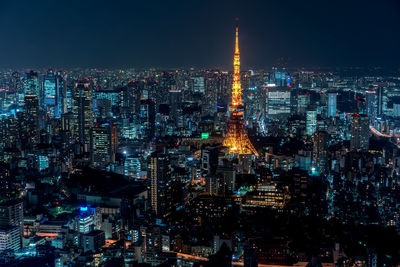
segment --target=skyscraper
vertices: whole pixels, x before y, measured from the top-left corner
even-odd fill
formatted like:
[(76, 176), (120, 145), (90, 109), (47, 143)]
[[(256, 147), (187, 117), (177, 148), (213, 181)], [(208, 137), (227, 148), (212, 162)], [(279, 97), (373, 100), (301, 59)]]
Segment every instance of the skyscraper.
[(285, 88), (277, 87), (269, 87), (267, 91), (266, 104), (266, 112), (268, 119), (272, 120), (275, 119), (284, 119), (291, 115), (291, 89), (286, 87)]
[(117, 151), (118, 145), (117, 129), (116, 125), (102, 124), (104, 125), (96, 125), (90, 129), (90, 144), (91, 162), (93, 166), (98, 167), (105, 167), (109, 163), (115, 161), (115, 155)]
[(183, 127), (182, 107), (183, 95), (182, 91), (181, 89), (177, 89), (174, 85), (169, 91), (169, 98), (170, 114), (170, 118), (175, 122), (175, 126), (178, 127)]
[(400, 103), (398, 102), (396, 103), (395, 101), (393, 104), (393, 117), (399, 118), (400, 116)]
[(6, 249), (17, 249), (21, 248), (22, 237), (23, 233), (23, 224), (24, 220), (23, 211), (23, 203), (22, 199), (13, 199), (4, 202), (0, 204), (0, 251)]
[(4, 202), (0, 204), (0, 225), (5, 226), (9, 225), (18, 227), (22, 236), (23, 230), (23, 222), (24, 218), (23, 213), (23, 203), (22, 199), (13, 199)]
[(205, 92), (205, 81), (204, 77), (195, 77), (193, 81), (193, 90), (194, 92), (203, 93)]
[(136, 84), (132, 82), (127, 86), (120, 88), (120, 93), (121, 109), (121, 113), (125, 116), (129, 116), (133, 113), (135, 112), (136, 95), (135, 94), (135, 86), (131, 85), (132, 84)]
[(310, 94), (308, 93), (304, 93), (306, 94), (299, 94), (297, 97), (297, 113), (299, 114), (303, 114), (305, 113), (307, 108), (310, 103)]
[(234, 59), (234, 71), (232, 89), (232, 95), (231, 104), (229, 108), (230, 112), (230, 118), (228, 122), (228, 131), (223, 142), (223, 146), (229, 147), (229, 153), (234, 154), (252, 154), (259, 155), (255, 149), (249, 139), (245, 131), (243, 119), (243, 115), (244, 107), (242, 104), (242, 97), (240, 75), (240, 56), (238, 38), (238, 26), (236, 26), (236, 37)]
[(80, 81), (75, 83), (74, 94), (74, 109), (73, 113), (74, 113), (76, 119), (75, 132), (77, 133), (76, 138), (77, 136), (79, 142), (84, 146), (84, 150), (86, 151), (90, 143), (90, 128), (93, 124), (93, 117), (92, 94), (92, 89), (88, 81)]
[(286, 87), (290, 86), (290, 77), (287, 73), (285, 69), (286, 68), (281, 68), (273, 67), (273, 72), (271, 76), (270, 83), (273, 84), (274, 84), (279, 87)]
[(307, 136), (312, 136), (315, 132), (317, 129), (317, 111), (315, 110), (307, 110), (306, 113), (306, 132)]
[(45, 111), (53, 117), (59, 117), (64, 111), (65, 87), (64, 81), (61, 76), (57, 74), (52, 71), (48, 71), (47, 75), (43, 76), (42, 84), (43, 92), (43, 107)]
[(169, 207), (168, 202), (168, 196), (170, 183), (171, 173), (170, 162), (168, 154), (153, 152), (150, 158), (149, 172), (150, 184), (150, 199), (152, 210), (156, 216), (160, 217), (164, 216), (168, 214)]
[(337, 93), (333, 92), (329, 92), (328, 95), (328, 117), (336, 117), (337, 99)]
[(111, 162), (111, 140), (110, 131), (104, 126), (96, 126), (91, 128), (90, 133), (90, 146), (91, 162), (93, 166), (98, 167), (104, 167)]
[(26, 136), (26, 140), (25, 141), (29, 144), (35, 144), (39, 143), (40, 139), (39, 116), (39, 105), (38, 96), (33, 94), (27, 94), (25, 95), (24, 104), (25, 104), (24, 109), (24, 114), (25, 124), (24, 135)]
[(374, 120), (376, 117), (377, 112), (376, 103), (376, 91), (366, 91), (366, 113), (371, 120)]
[(139, 117), (141, 125), (140, 131), (143, 139), (151, 139), (154, 137), (155, 129), (155, 117), (156, 109), (155, 100), (151, 99), (142, 99), (140, 102), (140, 110)]
[(0, 226), (0, 252), (7, 249), (16, 250), (20, 249), (21, 247), (21, 235), (18, 227), (14, 226)]
[(40, 90), (38, 73), (33, 71), (28, 72), (30, 73), (24, 73), (24, 93), (27, 94), (34, 94), (38, 96), (39, 98), (40, 94)]
[(318, 173), (322, 173), (328, 170), (328, 140), (329, 134), (325, 131), (316, 131), (313, 136), (313, 170), (317, 171)]
[(136, 179), (139, 178), (140, 178), (141, 172), (141, 164), (139, 156), (131, 155), (127, 157), (126, 158), (124, 164), (124, 175), (129, 176)]
[(376, 103), (377, 111), (376, 115), (379, 116), (383, 114), (384, 108), (384, 102), (385, 98), (384, 93), (384, 88), (385, 87), (379, 86), (376, 91)]
[(367, 152), (369, 148), (369, 139), (370, 135), (369, 130), (369, 119), (367, 115), (361, 114), (356, 114), (352, 117), (351, 130), (351, 138), (350, 149), (354, 151)]

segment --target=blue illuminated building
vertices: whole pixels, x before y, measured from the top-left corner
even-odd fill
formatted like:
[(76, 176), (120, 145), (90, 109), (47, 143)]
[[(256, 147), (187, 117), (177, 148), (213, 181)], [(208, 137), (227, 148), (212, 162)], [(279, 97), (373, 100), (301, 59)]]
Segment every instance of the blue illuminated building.
[(337, 99), (337, 93), (330, 92), (329, 94), (328, 92), (328, 117), (336, 117)]
[(48, 71), (47, 75), (43, 76), (42, 83), (43, 93), (42, 97), (43, 109), (52, 117), (60, 117), (61, 114), (63, 114), (64, 105), (65, 91), (64, 93), (65, 86), (63, 78), (58, 74), (52, 71)]

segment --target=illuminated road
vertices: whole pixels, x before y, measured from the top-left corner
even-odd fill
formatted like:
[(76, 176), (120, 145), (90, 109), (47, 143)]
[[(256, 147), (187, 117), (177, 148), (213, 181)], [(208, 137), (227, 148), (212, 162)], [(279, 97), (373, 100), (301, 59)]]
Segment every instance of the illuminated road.
[(390, 138), (394, 137), (386, 134), (384, 134), (380, 132), (371, 125), (369, 127), (372, 133), (380, 137)]
[[(380, 132), (371, 125), (369, 127), (371, 132), (375, 135), (381, 137), (386, 138), (390, 138), (390, 141), (394, 144), (399, 148), (400, 148), (400, 135), (397, 134), (392, 136), (390, 135), (384, 134)], [(393, 137), (397, 138), (396, 140), (392, 139)]]
[[(208, 258), (196, 256), (188, 254), (181, 253), (177, 253), (178, 258), (187, 259), (197, 260), (202, 261), (206, 261), (210, 260)], [(259, 267), (284, 267), (281, 265), (272, 265), (262, 264), (258, 264)], [(242, 262), (232, 261), (232, 265), (235, 266), (244, 266), (244, 263)], [(306, 262), (304, 263), (298, 263), (291, 266), (306, 266), (307, 263)]]

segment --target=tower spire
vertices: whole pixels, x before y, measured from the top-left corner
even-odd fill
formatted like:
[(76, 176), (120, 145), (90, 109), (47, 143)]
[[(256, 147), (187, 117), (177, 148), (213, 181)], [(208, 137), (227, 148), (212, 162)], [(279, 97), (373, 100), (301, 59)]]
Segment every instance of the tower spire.
[(239, 20), (240, 19), (236, 18), (236, 32), (235, 47), (235, 54), (238, 53), (239, 53), (239, 46), (238, 35), (239, 37), (238, 30), (238, 24)]
[(229, 108), (230, 112), (230, 117), (228, 123), (228, 130), (223, 143), (224, 146), (229, 147), (229, 153), (242, 155), (245, 154), (254, 154), (258, 156), (257, 152), (251, 143), (247, 135), (244, 127), (243, 116), (244, 106), (243, 108), (242, 101), (241, 83), (240, 76), (240, 57), (239, 46), (238, 19), (236, 19), (235, 45), (234, 58), (234, 63), (233, 61), (234, 68), (232, 88), (232, 97), (231, 104)]
[(238, 19), (236, 19), (236, 31), (235, 42), (234, 63), (234, 72), (232, 90), (232, 106), (240, 106), (242, 105), (241, 92), (240, 69), (240, 61), (239, 42), (238, 21)]

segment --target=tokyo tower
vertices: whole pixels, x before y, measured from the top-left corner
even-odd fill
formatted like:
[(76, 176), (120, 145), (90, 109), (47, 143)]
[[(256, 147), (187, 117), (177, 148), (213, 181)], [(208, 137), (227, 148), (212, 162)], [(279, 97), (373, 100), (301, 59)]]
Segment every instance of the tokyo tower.
[(228, 130), (226, 135), (223, 141), (223, 146), (229, 147), (229, 153), (232, 154), (244, 155), (245, 154), (254, 154), (258, 156), (258, 154), (256, 150), (250, 141), (244, 127), (244, 123), (243, 116), (244, 107), (242, 104), (242, 97), (240, 75), (240, 56), (238, 38), (239, 37), (238, 30), (238, 26), (236, 23), (236, 37), (235, 41), (234, 64), (234, 71), (232, 89), (232, 97), (231, 104), (229, 107), (230, 113), (230, 117), (228, 123)]

